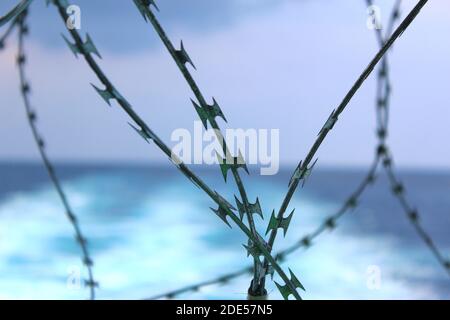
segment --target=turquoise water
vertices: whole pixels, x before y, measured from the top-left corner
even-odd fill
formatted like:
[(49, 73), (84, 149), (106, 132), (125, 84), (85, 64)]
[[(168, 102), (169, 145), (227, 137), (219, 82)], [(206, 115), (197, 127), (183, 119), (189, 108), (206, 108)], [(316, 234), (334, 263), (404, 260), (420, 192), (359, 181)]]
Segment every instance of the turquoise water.
[[(74, 210), (78, 214), (95, 262), (95, 277), (100, 282), (99, 299), (140, 299), (236, 270), (250, 263), (241, 245), (245, 240), (236, 228), (230, 229), (207, 209), (213, 203), (171, 167), (63, 165), (57, 167)], [(387, 181), (381, 177), (362, 198), (360, 206), (339, 221), (337, 229), (320, 236), (309, 250), (294, 253), (283, 266), (291, 268), (306, 287), (304, 299), (450, 299), (450, 279), (416, 235), (397, 203), (388, 191)], [(77, 270), (84, 271), (80, 263), (79, 250), (73, 240), (73, 231), (65, 219), (61, 205), (42, 167), (38, 164), (0, 164), (0, 298), (84, 299), (88, 297), (88, 292), (69, 281)], [(355, 188), (364, 170), (317, 170), (311, 177), (304, 189), (297, 193), (291, 205), (297, 209), (286, 239), (279, 238), (277, 249), (287, 247), (320, 224), (326, 216), (334, 212), (346, 196)], [(423, 224), (444, 252), (450, 255), (450, 172), (411, 172), (400, 174), (408, 187), (408, 195), (423, 214)], [(255, 175), (245, 181), (251, 198), (259, 197), (267, 220), (272, 209), (279, 207), (289, 179), (289, 171), (284, 171), (276, 176), (262, 177)], [(190, 299), (211, 298), (244, 299), (250, 278), (244, 275), (224, 286), (212, 286), (181, 297)], [(218, 171), (198, 171), (202, 177), (231, 200), (233, 190), (225, 185)], [(380, 272), (379, 288), (368, 287), (369, 273), (375, 266)], [(270, 298), (281, 297), (270, 285)]]

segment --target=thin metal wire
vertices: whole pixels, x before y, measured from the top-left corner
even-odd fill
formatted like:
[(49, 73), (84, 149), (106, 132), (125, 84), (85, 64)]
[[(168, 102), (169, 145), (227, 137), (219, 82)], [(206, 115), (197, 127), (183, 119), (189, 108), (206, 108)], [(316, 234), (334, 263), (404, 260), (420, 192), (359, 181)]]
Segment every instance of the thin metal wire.
[[(398, 201), (406, 216), (414, 228), (415, 231), (431, 252), (437, 261), (450, 277), (450, 260), (446, 259), (444, 255), (422, 225), (419, 212), (408, 200), (406, 196), (406, 189), (405, 184), (401, 182), (394, 169), (394, 157), (390, 147), (387, 145), (387, 139), (389, 132), (389, 115), (391, 103), (392, 87), (390, 77), (390, 71), (388, 61), (388, 56), (383, 57), (383, 62), (377, 76), (377, 93), (376, 102), (377, 124), (377, 133), (379, 148), (383, 161), (383, 168), (386, 173), (391, 186), (390, 190), (393, 195)], [(395, 22), (399, 19), (401, 0), (397, 0), (394, 6), (390, 19), (389, 25), (384, 37), (381, 29), (375, 29), (378, 42), (381, 46), (385, 43), (385, 39), (391, 34)], [(368, 5), (373, 5), (373, 0), (365, 0)]]
[(15, 18), (8, 26), (6, 30), (2, 36), (0, 36), (0, 51), (4, 49), (6, 44), (6, 41), (11, 34), (15, 27), (17, 23), (17, 18)]
[(0, 27), (1, 27), (6, 24), (10, 21), (14, 19), (19, 15), (25, 10), (26, 10), (33, 0), (22, 0), (12, 9), (3, 16), (0, 17)]
[(26, 22), (27, 11), (25, 9), (18, 20), (19, 31), (18, 38), (18, 56), (17, 61), (19, 72), (21, 93), (26, 111), (27, 119), (44, 165), (56, 191), (64, 207), (66, 215), (75, 232), (75, 238), (81, 250), (83, 264), (85, 265), (88, 272), (88, 279), (84, 281), (86, 286), (89, 287), (91, 300), (95, 300), (95, 288), (98, 287), (98, 282), (94, 280), (93, 267), (93, 261), (88, 250), (87, 241), (83, 234), (77, 217), (71, 207), (65, 192), (45, 149), (45, 144), (43, 136), (39, 133), (36, 122), (37, 118), (36, 110), (31, 107), (30, 96), (31, 85), (27, 80), (25, 66), (26, 62), (25, 43), (25, 37), (28, 33), (28, 29)]

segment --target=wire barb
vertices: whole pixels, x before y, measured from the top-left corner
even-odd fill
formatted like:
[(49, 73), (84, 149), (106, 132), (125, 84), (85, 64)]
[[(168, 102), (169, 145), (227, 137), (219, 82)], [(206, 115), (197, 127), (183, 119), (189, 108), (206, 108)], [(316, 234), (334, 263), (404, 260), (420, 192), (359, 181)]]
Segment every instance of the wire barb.
[(281, 217), (282, 218), (277, 218), (275, 215), (275, 210), (272, 211), (271, 219), (270, 219), (266, 232), (266, 236), (271, 230), (275, 230), (279, 228), (283, 229), (284, 235), (285, 237), (293, 215), (295, 211), (295, 209), (293, 209), (289, 216), (285, 218)]
[[(263, 220), (264, 218), (259, 200), (259, 198), (257, 198), (255, 203), (249, 203), (249, 205), (248, 210), (250, 214), (255, 214), (259, 215)], [(235, 196), (235, 200), (241, 220), (243, 220), (243, 218), (245, 214), (245, 208), (243, 203)]]
[(64, 40), (69, 47), (73, 53), (78, 59), (78, 54), (83, 54), (87, 52), (90, 53), (97, 55), (100, 59), (102, 58), (95, 45), (89, 35), (90, 34), (86, 34), (86, 39), (82, 45), (83, 46), (83, 50), (79, 49), (80, 48), (76, 45), (72, 43), (63, 35), (62, 36)]
[[(276, 285), (282, 295), (285, 300), (288, 300), (290, 295), (294, 294), (293, 293), (291, 289), (291, 288), (286, 285), (283, 285), (283, 286), (276, 282), (275, 283)], [(298, 279), (294, 274), (290, 268), (289, 270), (291, 278), (291, 282), (294, 284), (296, 288), (302, 289), (304, 291), (306, 290)]]

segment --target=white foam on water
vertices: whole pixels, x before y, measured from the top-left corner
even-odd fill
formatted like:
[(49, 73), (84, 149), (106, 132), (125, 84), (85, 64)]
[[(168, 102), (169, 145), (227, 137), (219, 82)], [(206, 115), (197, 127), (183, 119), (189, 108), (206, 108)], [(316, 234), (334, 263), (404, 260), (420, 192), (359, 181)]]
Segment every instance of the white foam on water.
[[(108, 177), (94, 177), (72, 181), (66, 185), (70, 200), (81, 220), (83, 229), (92, 242), (90, 246), (95, 263), (94, 269), (96, 278), (100, 283), (99, 298), (140, 299), (232, 272), (250, 264), (241, 245), (245, 240), (235, 226), (231, 231), (204, 206), (210, 201), (194, 188), (190, 189), (175, 179), (157, 189), (142, 189), (143, 196), (138, 203), (121, 199), (127, 210), (122, 216), (108, 219), (108, 212), (98, 212), (99, 208), (106, 210), (118, 199), (116, 194), (102, 193), (102, 185), (109, 182)], [(286, 271), (291, 268), (308, 290), (301, 295), (306, 299), (424, 299), (441, 298), (429, 280), (439, 278), (440, 269), (420, 262), (428, 258), (426, 249), (413, 247), (404, 248), (393, 238), (377, 235), (354, 236), (338, 228), (334, 233), (325, 232), (311, 249), (294, 253), (283, 266)], [(71, 289), (67, 287), (68, 269), (74, 267), (82, 268), (78, 249), (72, 238), (73, 231), (53, 190), (49, 187), (33, 192), (13, 194), (0, 203), (0, 298), (83, 299), (89, 295), (86, 289)], [(279, 235), (278, 246), (284, 248), (301, 238), (306, 232), (310, 232), (338, 206), (303, 195), (301, 199), (294, 199), (291, 206), (297, 208), (286, 239)], [(183, 297), (194, 299), (211, 298), (245, 299), (250, 278), (247, 274), (224, 286), (212, 286)], [(369, 266), (378, 266), (381, 272), (380, 289), (372, 290), (367, 286)], [(282, 298), (271, 282), (269, 286), (271, 299)], [(262, 205), (276, 207), (275, 198)], [(56, 251), (55, 247), (62, 238), (66, 243)], [(348, 218), (341, 223), (352, 223)]]
[(63, 208), (52, 188), (29, 193), (20, 193), (14, 194), (0, 204), (0, 291), (3, 298), (49, 299), (54, 298), (80, 298), (80, 296), (68, 291), (65, 283), (67, 275), (67, 266), (79, 264), (79, 257), (68, 253), (61, 256), (60, 252), (56, 254), (48, 247), (52, 240), (74, 234), (65, 217)]

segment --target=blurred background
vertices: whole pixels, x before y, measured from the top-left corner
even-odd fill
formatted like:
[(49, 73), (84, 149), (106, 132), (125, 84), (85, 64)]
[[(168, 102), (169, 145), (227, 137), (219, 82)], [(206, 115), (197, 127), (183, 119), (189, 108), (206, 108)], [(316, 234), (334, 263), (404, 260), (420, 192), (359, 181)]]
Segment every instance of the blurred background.
[[(108, 108), (91, 86), (100, 84), (81, 58), (75, 59), (60, 35), (68, 33), (54, 7), (36, 0), (29, 12), (30, 35), (26, 44), (28, 58), (27, 71), (32, 87), (32, 102), (38, 111), (39, 125), (49, 152), (89, 242), (95, 263), (95, 275), (100, 283), (99, 298), (143, 298), (220, 275), (251, 263), (242, 249), (243, 238), (237, 230), (230, 230), (207, 210), (213, 204), (174, 169), (154, 146), (144, 144), (128, 126), (126, 117), (118, 107)], [(249, 1), (167, 0), (157, 2), (161, 12), (156, 14), (175, 44), (182, 40), (198, 70), (193, 75), (208, 98), (215, 96), (225, 114), (230, 128), (280, 129), (280, 149), (281, 171), (275, 176), (259, 176), (256, 166), (245, 180), (251, 198), (260, 197), (266, 219), (280, 206), (293, 168), (305, 155), (324, 122), (377, 51), (378, 47), (373, 30), (367, 29), (367, 7), (363, 0), (267, 0)], [(0, 53), (0, 187), (0, 298), (86, 298), (88, 290), (67, 287), (68, 276), (78, 267), (84, 273), (70, 225), (66, 222), (60, 202), (43, 168), (27, 122), (19, 90), (19, 80), (16, 66), (17, 38), (14, 34)], [(450, 153), (448, 145), (450, 109), (450, 44), (443, 39), (450, 33), (450, 2), (431, 0), (389, 54), (393, 90), (389, 142), (412, 203), (421, 211), (423, 223), (447, 257), (450, 251), (450, 166)], [(308, 252), (297, 251), (287, 262), (307, 288), (304, 299), (450, 299), (450, 279), (415, 233), (391, 192), (383, 175), (363, 196), (359, 207), (343, 219), (334, 233), (326, 233)], [(192, 129), (197, 116), (189, 100), (193, 96), (150, 24), (146, 24), (131, 1), (76, 0), (82, 11), (82, 34), (88, 31), (103, 57), (99, 64), (146, 122), (168, 143), (174, 128)], [(307, 185), (297, 193), (290, 207), (297, 208), (288, 236), (278, 241), (279, 248), (287, 247), (320, 224), (326, 216), (334, 212), (358, 184), (372, 160), (376, 144), (375, 127), (375, 72), (358, 92), (319, 151), (319, 162)], [(212, 286), (184, 298), (245, 298), (250, 277), (244, 276), (225, 286)], [(193, 166), (194, 170), (231, 199), (234, 192), (231, 181), (226, 186), (217, 167)], [(367, 285), (369, 269), (375, 265), (381, 272), (381, 287), (374, 289)], [(394, 1), (377, 1), (384, 23), (387, 19)], [(17, 1), (5, 0), (0, 3), (0, 13), (6, 13)], [(402, 18), (417, 2), (404, 0), (402, 4)], [(270, 297), (280, 298), (275, 289)]]

